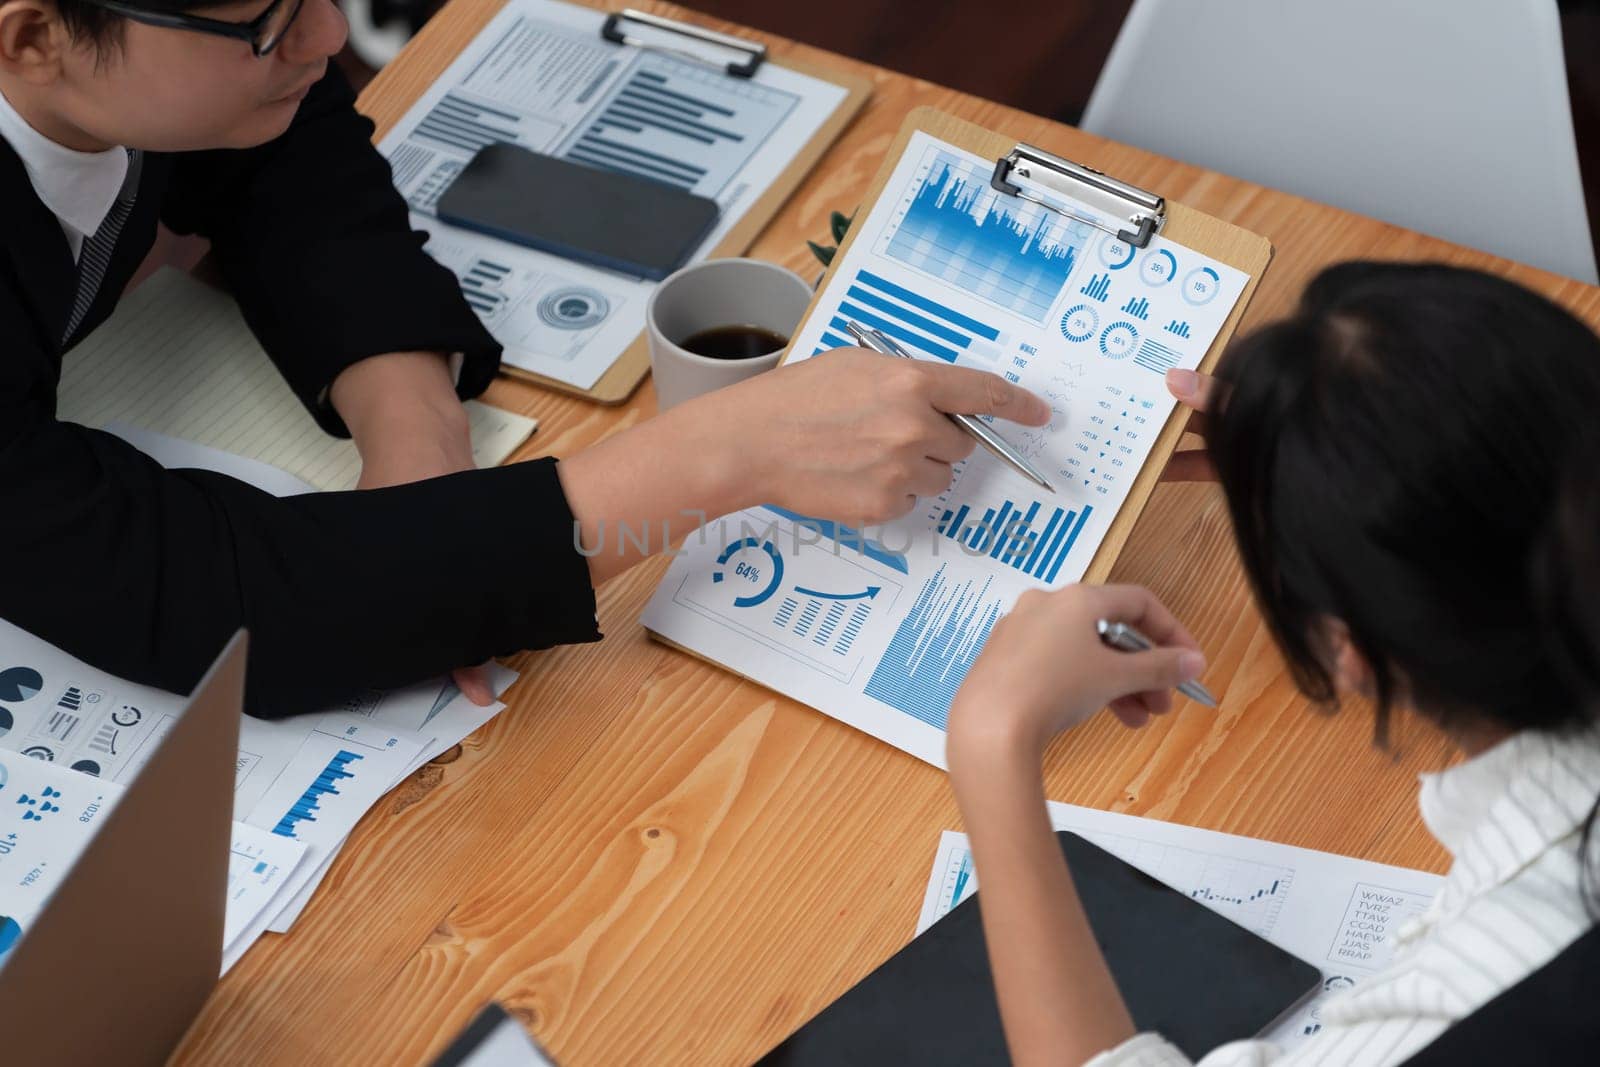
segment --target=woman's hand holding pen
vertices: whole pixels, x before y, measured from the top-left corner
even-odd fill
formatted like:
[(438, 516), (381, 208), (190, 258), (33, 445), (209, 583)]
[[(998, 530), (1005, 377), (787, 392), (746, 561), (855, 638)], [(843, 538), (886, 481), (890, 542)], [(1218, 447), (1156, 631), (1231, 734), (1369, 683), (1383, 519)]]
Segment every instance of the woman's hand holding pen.
[[(949, 722), (946, 758), (982, 885), (982, 921), (1011, 1058), (1017, 1064), (1078, 1063), (1133, 1036), (1134, 1025), (1096, 943), (1050, 825), (1041, 776), (1041, 760), (1049, 739), (1108, 705), (1126, 724), (1136, 727), (1171, 708), (1171, 687), (1199, 676), (1205, 662), (1192, 637), (1151, 593), (1141, 587), (1071, 585), (1053, 592), (1026, 592), (992, 631), (956, 696)], [(1143, 632), (1156, 647), (1144, 652), (1118, 652), (1102, 643), (1096, 625), (1101, 618), (1125, 622)]]
[[(1149, 590), (1133, 585), (1071, 585), (1051, 592), (1027, 591), (995, 627), (959, 691), (951, 711), (948, 744), (952, 769), (973, 759), (985, 760), (1001, 751), (1021, 755), (1037, 769), (1037, 760), (1052, 737), (1108, 706), (1128, 726), (1136, 728), (1171, 709), (1173, 687), (1200, 677), (1206, 662), (1193, 638)], [(1146, 652), (1121, 652), (1104, 645), (1095, 629), (1099, 619), (1113, 619), (1139, 628), (1158, 647)]]

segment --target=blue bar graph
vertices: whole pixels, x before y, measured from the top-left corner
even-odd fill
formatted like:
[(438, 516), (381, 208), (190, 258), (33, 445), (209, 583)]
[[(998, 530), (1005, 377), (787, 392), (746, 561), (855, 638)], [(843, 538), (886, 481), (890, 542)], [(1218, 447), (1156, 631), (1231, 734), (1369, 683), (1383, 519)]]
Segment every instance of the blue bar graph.
[(354, 772), (344, 769), (349, 765), (363, 758), (360, 754), (341, 749), (330, 760), (326, 767), (274, 827), (272, 833), (294, 839), (296, 825), (303, 821), (315, 821), (322, 797), (341, 793), (337, 786), (340, 781), (354, 777)]
[(983, 555), (1046, 583), (1054, 582), (1093, 510), (1091, 505), (1082, 505), (1077, 511), (1055, 506), (1041, 529), (1038, 521), (1042, 505), (1035, 500), (1025, 509), (1008, 499), (997, 509), (987, 509), (981, 521), (966, 525), (969, 508), (963, 505), (957, 512), (946, 508), (939, 521), (936, 532), (962, 545), (971, 556)]
[(1126, 313), (1143, 320), (1147, 320), (1149, 316), (1149, 299), (1144, 297), (1130, 298), (1121, 310)]
[(949, 153), (936, 150), (930, 153), (927, 172), (914, 189), (885, 249), (888, 255), (984, 300), (1040, 323), (1071, 273), (1092, 230), (1086, 225), (1012, 198), (1000, 196), (990, 188), (988, 173)]
[(1190, 337), (1190, 327), (1188, 321), (1172, 320), (1164, 327), (1165, 331), (1186, 339)]
[(1001, 337), (998, 329), (868, 271), (859, 270), (829, 321), (829, 327), (815, 353), (853, 344), (845, 323), (853, 320), (893, 338), (909, 350), (953, 363), (979, 340), (993, 342)]
[(864, 689), (866, 695), (940, 730), (945, 729), (954, 695), (1001, 614), (1000, 601), (988, 595), (990, 579), (974, 589), (974, 579), (955, 585), (946, 575), (944, 564), (925, 582), (906, 618), (902, 621)]
[(1109, 296), (1110, 284), (1110, 274), (1093, 273), (1088, 281), (1079, 289), (1080, 293), (1104, 303)]
[(519, 141), (520, 117), (508, 111), (477, 103), (453, 93), (447, 93), (416, 127), (416, 135), (439, 144), (473, 153), (493, 143), (515, 143)]
[(1164, 375), (1167, 370), (1177, 365), (1181, 355), (1174, 349), (1154, 339), (1144, 339), (1134, 359), (1134, 363), (1144, 368)]

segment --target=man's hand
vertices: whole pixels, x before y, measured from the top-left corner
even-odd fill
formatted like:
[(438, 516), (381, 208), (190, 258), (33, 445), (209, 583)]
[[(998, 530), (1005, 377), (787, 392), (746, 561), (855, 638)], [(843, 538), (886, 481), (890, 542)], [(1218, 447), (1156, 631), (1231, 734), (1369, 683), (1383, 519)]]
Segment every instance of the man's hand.
[[(370, 357), (346, 368), (333, 382), (328, 397), (350, 430), (363, 464), (357, 489), (369, 489), (413, 482), (474, 468), (468, 416), (456, 394), (445, 356), (434, 352), (399, 352)], [(470, 701), (484, 707), (495, 700), (485, 666), (458, 668), (451, 677)]]

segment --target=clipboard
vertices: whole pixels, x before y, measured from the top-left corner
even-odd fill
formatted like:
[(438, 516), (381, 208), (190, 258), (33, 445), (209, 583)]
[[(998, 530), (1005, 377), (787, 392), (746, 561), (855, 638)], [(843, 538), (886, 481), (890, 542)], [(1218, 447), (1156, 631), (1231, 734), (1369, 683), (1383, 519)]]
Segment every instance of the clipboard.
[[(835, 629), (845, 617), (832, 612), (821, 616), (809, 606), (801, 611), (793, 595), (779, 602), (770, 620), (780, 634), (771, 640), (754, 639), (754, 644), (765, 648), (766, 664), (758, 668), (736, 656), (731, 664), (700, 650), (699, 640), (686, 635), (700, 626), (700, 634), (716, 632), (703, 627), (728, 627), (730, 623), (719, 606), (678, 600), (690, 579), (674, 564), (643, 611), (642, 621), (653, 638), (813, 707), (827, 715), (936, 766), (943, 766), (943, 729), (936, 701), (949, 694), (936, 693), (907, 670), (912, 652), (906, 642), (915, 643), (918, 662), (923, 660), (921, 639), (914, 626), (926, 624), (954, 634), (940, 649), (927, 652), (935, 666), (968, 657), (995, 616), (998, 601), (986, 605), (982, 590), (969, 597), (970, 584), (981, 579), (956, 575), (948, 588), (934, 585), (945, 571), (942, 564), (934, 575), (915, 575), (890, 561), (894, 551), (853, 529), (832, 538), (839, 545), (849, 544), (878, 561), (879, 567), (865, 569), (907, 590), (922, 582), (922, 597), (943, 598), (920, 623), (913, 624), (910, 612), (887, 622), (901, 646), (896, 662), (885, 671), (890, 651), (872, 667), (858, 658), (830, 674), (817, 664), (810, 645), (828, 641), (833, 652), (845, 656), (836, 645), (849, 637), (851, 645), (869, 616), (853, 614), (836, 635), (825, 620), (814, 637), (809, 627), (819, 618), (832, 619)], [(795, 358), (794, 344), (806, 343), (808, 354), (844, 343), (838, 322), (816, 322), (825, 300), (830, 308), (843, 279), (835, 276), (840, 270), (858, 270), (853, 244), (888, 206), (883, 196), (891, 180), (903, 173), (912, 140), (921, 136), (975, 158), (969, 178), (999, 192), (1001, 212), (1007, 196), (1029, 201), (1029, 214), (1037, 214), (1038, 204), (1083, 226), (1104, 232), (1127, 247), (1127, 258), (1110, 269), (1120, 269), (1132, 262), (1140, 246), (1148, 248), (1157, 234), (1241, 275), (1235, 300), (1222, 316), (1215, 337), (1197, 363), (1200, 370), (1211, 372), (1239, 323), (1273, 252), (1266, 238), (1081, 165), (930, 108), (918, 108), (909, 113), (862, 202), (863, 225), (851, 227), (822, 280), (784, 358)], [(1125, 474), (1127, 490), (1113, 515), (1107, 510), (1098, 545), (1080, 575), (1080, 582), (1105, 582), (1185, 429), (1187, 414), (1176, 404), (1164, 420), (1137, 432), (1151, 442), (1140, 469)], [(938, 304), (881, 277), (859, 270), (855, 279), (874, 291), (857, 299), (885, 311), (899, 300), (958, 328), (942, 335), (952, 347), (947, 357), (929, 346), (937, 343), (926, 337), (914, 345), (926, 353), (955, 361), (960, 347), (976, 348), (978, 338), (949, 336), (965, 332), (983, 337), (995, 328)], [(1089, 507), (1076, 508), (1076, 520), (1061, 503), (1024, 562), (1006, 559), (1002, 565), (1055, 585), (1055, 575), (1088, 515)], [(773, 546), (747, 533), (740, 540), (726, 544), (717, 564), (726, 564), (735, 553), (758, 551), (779, 562), (764, 567), (762, 560), (739, 562), (747, 569), (728, 572), (749, 582), (766, 583), (753, 593), (732, 601), (731, 608), (748, 608), (766, 604), (784, 582), (794, 580)], [(1114, 359), (1129, 358), (1148, 371), (1160, 371), (1150, 355), (1143, 364), (1132, 353), (1132, 337), (1120, 356), (1105, 348), (1105, 335), (1119, 323), (1113, 323), (1101, 336), (1100, 351)], [(801, 660), (800, 667), (820, 671), (817, 696), (807, 689), (809, 674), (780, 672), (772, 664)], [(1031, 292), (1035, 312), (1053, 309), (1061, 293)], [(819, 588), (793, 589), (820, 605), (822, 598), (843, 600), (820, 590), (826, 583), (807, 582)], [(1095, 301), (1105, 301), (1109, 273), (1096, 283), (1101, 291), (1079, 290)], [(718, 570), (699, 586), (698, 596), (728, 577)], [(1005, 542), (987, 539), (979, 550), (993, 559)], [(1187, 323), (1175, 319), (1162, 329), (1186, 338)], [(966, 507), (956, 514), (946, 509), (942, 522), (962, 523)], [(1000, 524), (1013, 503), (994, 501)], [(963, 610), (967, 613), (951, 630), (949, 611)], [(885, 567), (907, 574), (906, 583), (886, 576)], [(1073, 337), (1063, 319), (1060, 329), (1069, 341), (1084, 342), (1088, 337)], [(1060, 284), (1076, 282), (1070, 267)], [(1018, 290), (1006, 298), (1026, 299), (1030, 294)], [(1205, 296), (1188, 302), (1198, 307), (1210, 301)], [(803, 647), (792, 649), (791, 634), (796, 634)], [(938, 535), (953, 539), (957, 536), (940, 527)], [(1142, 308), (1125, 312), (1143, 320)], [(882, 232), (872, 232), (869, 242), (882, 238)], [(856, 574), (850, 573), (850, 587), (856, 588)], [(1164, 249), (1145, 252), (1148, 259)], [(977, 618), (981, 607), (987, 621)], [(1048, 566), (1049, 578), (1039, 572)], [(1023, 283), (1008, 283), (1013, 290)]]
[[(1067, 195), (1127, 222), (1115, 234), (1135, 248), (1144, 247), (1156, 233), (1244, 272), (1249, 277), (1229, 316), (1199, 364), (1200, 371), (1211, 372), (1237, 327), (1273, 254), (1271, 243), (1264, 237), (1122, 181), (925, 105), (910, 111), (861, 202), (864, 210), (878, 201), (914, 134), (920, 131), (996, 163), (990, 186), (1001, 192), (1056, 210), (1039, 197), (1050, 192)], [(1081, 580), (1087, 583), (1105, 582), (1185, 430), (1189, 412), (1180, 405), (1175, 407), (1156, 437), (1147, 458)], [(801, 324), (814, 316), (835, 272), (845, 263), (861, 228), (851, 227), (818, 286)], [(1072, 216), (1104, 231), (1107, 227), (1092, 219)]]
[[(735, 256), (746, 251), (869, 98), (873, 89), (869, 79), (787, 60), (775, 65), (846, 89), (846, 96), (783, 170), (724, 237), (703, 256), (707, 259)], [(751, 78), (770, 60), (765, 45), (645, 12), (627, 9), (609, 13), (600, 29), (601, 36), (622, 48), (649, 48), (722, 66), (729, 78)], [(648, 338), (643, 330), (588, 390), (508, 364), (502, 364), (501, 373), (565, 394), (578, 396), (606, 405), (619, 405), (629, 398), (650, 370)], [(567, 0), (579, 6), (607, 9), (602, 0)]]

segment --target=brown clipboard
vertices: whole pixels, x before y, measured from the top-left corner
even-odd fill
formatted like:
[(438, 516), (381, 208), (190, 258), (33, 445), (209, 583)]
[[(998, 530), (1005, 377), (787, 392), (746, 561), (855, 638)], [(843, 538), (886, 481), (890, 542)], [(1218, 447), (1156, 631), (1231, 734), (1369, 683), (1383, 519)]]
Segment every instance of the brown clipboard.
[[(1244, 272), (1248, 281), (1198, 368), (1210, 373), (1231, 339), (1272, 256), (1273, 248), (1267, 238), (1178, 203), (1167, 201), (1161, 235)], [(920, 131), (990, 160), (998, 160), (1019, 146), (1020, 141), (926, 106), (910, 111), (857, 210), (856, 218), (866, 219), (901, 160), (914, 133)], [(1161, 473), (1186, 429), (1187, 410), (1176, 406), (1158, 435), (1125, 500), (1080, 581), (1087, 583), (1104, 582), (1160, 479)], [(795, 336), (816, 312), (835, 272), (845, 265), (861, 228), (851, 227), (819, 283)], [(655, 640), (744, 678), (749, 676), (656, 631), (646, 630)], [(793, 353), (792, 348), (782, 357), (786, 361)]]
[[(873, 85), (869, 79), (787, 60), (778, 64), (768, 57), (764, 62), (846, 89), (846, 96), (766, 190), (748, 209), (736, 225), (705, 255), (707, 259), (735, 256), (747, 250), (870, 97)], [(648, 339), (643, 330), (588, 390), (502, 361), (502, 374), (560, 392), (608, 405), (622, 404), (629, 398), (650, 370)], [(567, 0), (580, 5), (610, 12), (614, 4), (587, 0)]]
[[(1272, 256), (1272, 247), (1267, 238), (1178, 203), (1165, 201), (1166, 220), (1160, 235), (1237, 269), (1249, 276), (1237, 302), (1198, 367), (1210, 373), (1233, 335)], [(1019, 147), (1019, 141), (927, 106), (910, 111), (857, 211), (857, 217), (865, 219), (901, 160), (913, 135), (919, 131), (994, 162)], [(1180, 406), (1170, 414), (1081, 581), (1089, 583), (1105, 581), (1185, 430), (1189, 412)], [(835, 272), (847, 261), (860, 228), (850, 228), (816, 290), (796, 336), (815, 312)]]

